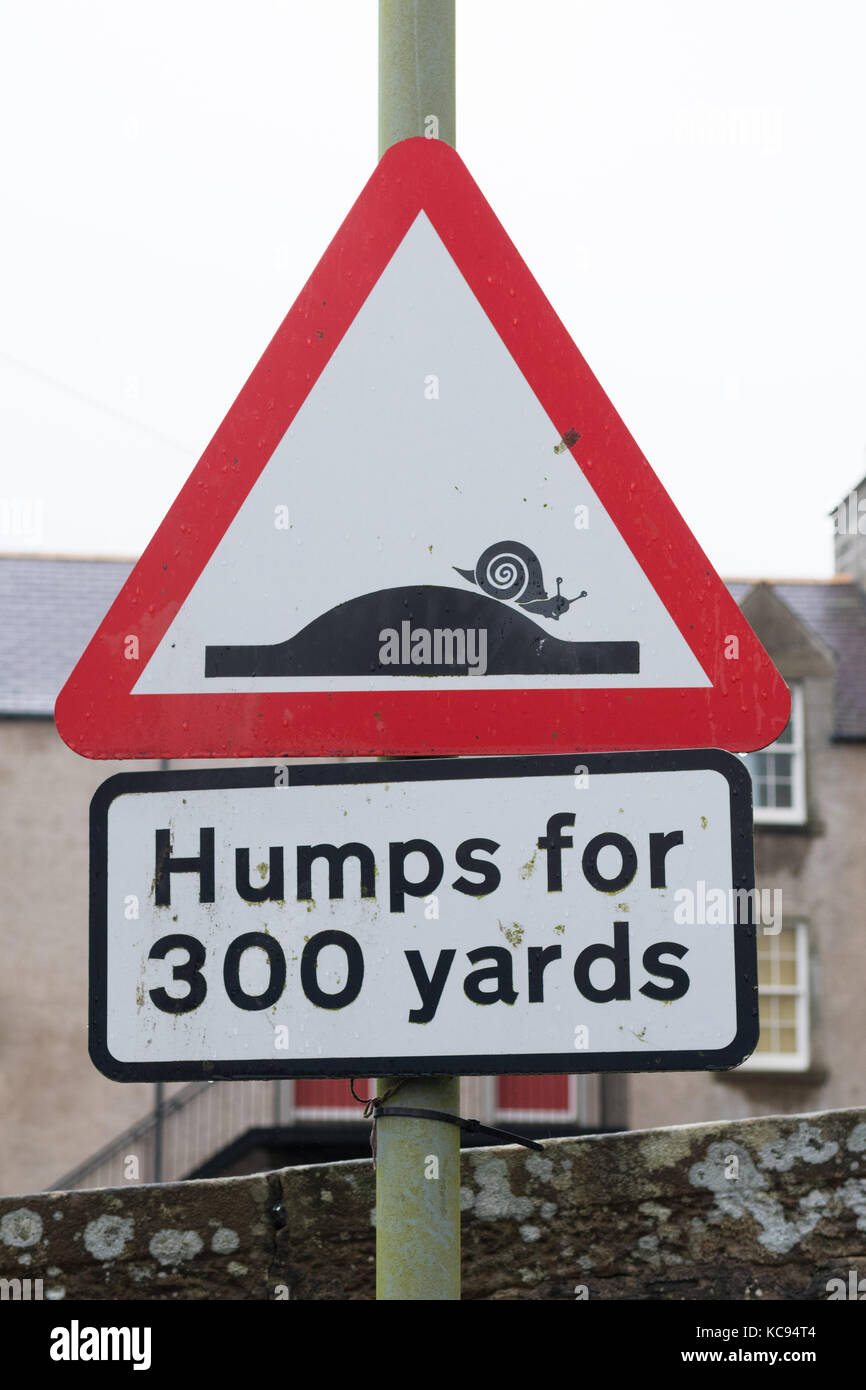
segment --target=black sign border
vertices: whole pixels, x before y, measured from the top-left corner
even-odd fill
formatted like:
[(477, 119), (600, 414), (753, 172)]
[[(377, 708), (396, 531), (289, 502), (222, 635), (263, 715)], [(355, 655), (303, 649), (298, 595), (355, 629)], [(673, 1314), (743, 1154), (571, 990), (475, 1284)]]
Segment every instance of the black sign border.
[(306, 1079), (390, 1076), (627, 1073), (732, 1069), (753, 1053), (759, 1034), (757, 982), (756, 932), (749, 898), (748, 920), (735, 922), (736, 1035), (726, 1047), (714, 1050), (602, 1053), (587, 1052), (406, 1057), (341, 1058), (298, 1061), (294, 1068), (288, 1060), (203, 1060), (199, 1062), (123, 1062), (108, 1051), (107, 896), (108, 812), (114, 800), (124, 795), (166, 791), (274, 787), (274, 769), (285, 766), (291, 786), (326, 786), (407, 781), (469, 780), (559, 775), (573, 777), (578, 766), (593, 774), (712, 770), (726, 777), (730, 791), (733, 888), (754, 889), (752, 786), (747, 768), (738, 756), (716, 749), (643, 752), (585, 753), (513, 757), (395, 759), (381, 762), (297, 763), (276, 759), (264, 766), (125, 772), (110, 777), (95, 791), (90, 808), (90, 961), (89, 1056), (99, 1071), (112, 1080), (134, 1082), (239, 1079)]

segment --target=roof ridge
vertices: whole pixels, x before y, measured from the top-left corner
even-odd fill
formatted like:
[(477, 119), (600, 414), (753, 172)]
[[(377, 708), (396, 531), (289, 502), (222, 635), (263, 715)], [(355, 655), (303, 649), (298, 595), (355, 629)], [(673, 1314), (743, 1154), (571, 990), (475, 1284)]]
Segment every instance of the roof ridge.
[(825, 586), (845, 584), (851, 584), (855, 582), (851, 575), (843, 573), (827, 577), (814, 577), (804, 578), (744, 577), (740, 576), (730, 577), (722, 577), (725, 584), (742, 583), (755, 585), (764, 584), (776, 586), (785, 585), (820, 585)]
[(16, 560), (51, 561), (98, 563), (121, 563), (131, 565), (137, 563), (138, 557), (133, 556), (69, 554), (1, 551), (0, 560), (12, 559)]

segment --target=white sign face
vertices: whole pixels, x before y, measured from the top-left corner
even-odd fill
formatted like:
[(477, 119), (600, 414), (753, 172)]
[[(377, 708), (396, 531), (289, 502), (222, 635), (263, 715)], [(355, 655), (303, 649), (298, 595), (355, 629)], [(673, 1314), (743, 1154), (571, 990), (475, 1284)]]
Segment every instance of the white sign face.
[(101, 785), (91, 807), (91, 1056), (101, 1072), (120, 1080), (454, 1073), (629, 1071), (727, 1068), (744, 1061), (758, 1041), (750, 780), (742, 761), (726, 753), (692, 752), (392, 762), (121, 774)]
[[(135, 694), (372, 690), (710, 687), (710, 681), (581, 470), (553, 453), (559, 434), (426, 216), (420, 212), (225, 533), (137, 682)], [(460, 633), (461, 652), (435, 652), (435, 632)], [(352, 460), (335, 473), (335, 452), (345, 450)]]

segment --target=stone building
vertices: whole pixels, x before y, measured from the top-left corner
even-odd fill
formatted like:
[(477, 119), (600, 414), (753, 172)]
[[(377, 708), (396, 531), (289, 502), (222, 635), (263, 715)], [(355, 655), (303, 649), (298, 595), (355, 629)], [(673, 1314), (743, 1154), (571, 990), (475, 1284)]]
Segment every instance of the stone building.
[(792, 717), (782, 737), (769, 748), (749, 756), (755, 807), (756, 885), (782, 894), (782, 930), (758, 930), (761, 1037), (757, 1050), (744, 1065), (728, 1073), (629, 1077), (629, 1125), (637, 1127), (775, 1113), (809, 1112), (864, 1103), (866, 1082), (859, 1060), (866, 1042), (866, 1016), (861, 999), (866, 972), (866, 943), (863, 936), (866, 866), (859, 837), (866, 820), (866, 524), (866, 478), (833, 512), (835, 577), (826, 581), (730, 582), (729, 587), (792, 691)]
[[(5, 855), (5, 890), (0, 908), (3, 967), (0, 977), (0, 1192), (35, 1191), (65, 1180), (85, 1186), (234, 1171), (366, 1153), (367, 1129), (344, 1082), (225, 1082), (159, 1086), (112, 1083), (95, 1070), (87, 1055), (87, 806), (98, 785), (115, 771), (161, 766), (153, 763), (102, 763), (79, 758), (61, 742), (52, 720), (58, 690), (130, 571), (128, 560), (1, 556), (0, 565), (0, 817)], [(866, 479), (835, 513), (835, 576), (825, 581), (730, 581), (730, 589), (792, 690), (792, 721), (775, 745), (748, 758), (755, 788), (756, 883), (782, 904), (782, 916), (759, 929), (761, 1041), (752, 1059), (732, 1072), (549, 1078), (469, 1078), (463, 1082), (463, 1113), (537, 1134), (568, 1134), (850, 1107), (866, 1103), (861, 1055), (866, 1041), (866, 1017), (860, 997), (866, 975), (866, 939), (861, 918), (866, 897), (866, 859), (858, 839), (866, 814), (866, 538), (859, 530), (860, 506), (866, 511)]]

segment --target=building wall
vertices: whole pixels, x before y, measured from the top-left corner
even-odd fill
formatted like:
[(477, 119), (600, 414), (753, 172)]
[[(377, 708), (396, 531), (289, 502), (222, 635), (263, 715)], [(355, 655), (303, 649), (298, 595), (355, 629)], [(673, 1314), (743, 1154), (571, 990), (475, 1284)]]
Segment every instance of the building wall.
[(737, 1118), (749, 1115), (788, 1114), (866, 1104), (866, 1009), (862, 1000), (866, 981), (866, 855), (862, 847), (862, 829), (866, 824), (866, 744), (833, 744), (833, 679), (804, 678), (808, 823), (804, 828), (756, 828), (756, 886), (782, 889), (783, 919), (805, 918), (809, 925), (811, 1066), (804, 1075), (736, 1070), (724, 1073), (686, 1073), (629, 1077), (629, 1124), (636, 1128)]
[(0, 1191), (35, 1190), (47, 1186), (151, 1110), (154, 1090), (152, 1085), (118, 1085), (103, 1077), (91, 1063), (87, 1049), (88, 987), (88, 908), (89, 800), (99, 784), (116, 771), (154, 768), (154, 763), (93, 762), (79, 757), (64, 745), (50, 719), (0, 719), (0, 830), (4, 852), (3, 893), (0, 905), (0, 1111)]

